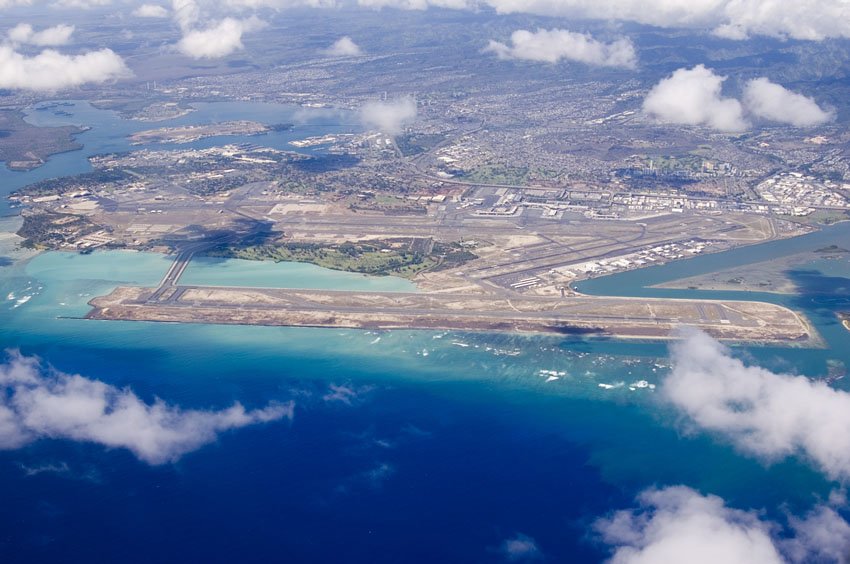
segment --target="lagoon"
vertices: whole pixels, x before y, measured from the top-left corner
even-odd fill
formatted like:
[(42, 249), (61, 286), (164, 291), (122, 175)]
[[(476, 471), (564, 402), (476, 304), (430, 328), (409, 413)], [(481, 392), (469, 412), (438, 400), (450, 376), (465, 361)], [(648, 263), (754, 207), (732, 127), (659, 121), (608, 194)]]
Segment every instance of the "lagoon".
[(194, 257), (181, 278), (181, 284), (204, 286), (222, 286), (303, 289), (372, 291), (377, 292), (417, 292), (416, 286), (413, 282), (399, 277), (389, 276), (376, 277), (355, 273), (330, 270), (306, 263), (289, 262), (257, 261), (238, 259), (224, 259), (208, 257)]

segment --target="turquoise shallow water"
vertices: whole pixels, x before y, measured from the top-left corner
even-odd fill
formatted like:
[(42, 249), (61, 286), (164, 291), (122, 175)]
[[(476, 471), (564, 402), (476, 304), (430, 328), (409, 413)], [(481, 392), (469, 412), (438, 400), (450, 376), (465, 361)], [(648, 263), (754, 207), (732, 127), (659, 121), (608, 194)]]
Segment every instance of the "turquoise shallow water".
[[(168, 258), (153, 254), (116, 251), (90, 254), (48, 253), (1, 270), (0, 343), (43, 358), (57, 368), (132, 389), (149, 402), (155, 397), (183, 407), (222, 408), (237, 400), (252, 408), (273, 400), (297, 402), (295, 421), (234, 431), (166, 466), (148, 466), (124, 450), (62, 440), (42, 440), (20, 449), (0, 451), (0, 476), (14, 493), (0, 516), (6, 536), (0, 538), (0, 549), (10, 562), (62, 558), (91, 561), (155, 561), (163, 546), (186, 559), (230, 560), (266, 558), (270, 552), (285, 551), (296, 560), (335, 562), (344, 550), (356, 562), (499, 561), (498, 544), (519, 532), (533, 537), (555, 560), (598, 562), (606, 551), (587, 534), (591, 520), (615, 508), (630, 506), (633, 495), (649, 486), (681, 483), (725, 497), (732, 504), (779, 514), (784, 504), (803, 511), (834, 486), (796, 459), (766, 467), (703, 435), (682, 435), (676, 416), (657, 402), (653, 390), (628, 388), (639, 379), (657, 384), (667, 369), (665, 345), (567, 339), (557, 337), (397, 331), (386, 332), (85, 321), (86, 301), (118, 284), (155, 284), (168, 267)], [(267, 283), (270, 275), (260, 264), (234, 261), (215, 277), (216, 264), (203, 264), (195, 273), (201, 280), (252, 283)], [(271, 270), (283, 273), (294, 267), (301, 286), (354, 283), (342, 274), (281, 264)], [(807, 367), (806, 351), (750, 349), (764, 364), (795, 369)], [(332, 384), (355, 391), (350, 404), (325, 400)], [(543, 370), (563, 373), (553, 382)]]
[[(594, 518), (631, 505), (635, 494), (647, 487), (682, 484), (722, 496), (735, 507), (763, 509), (768, 516), (804, 511), (835, 487), (797, 458), (766, 466), (705, 435), (684, 433), (680, 423), (649, 388), (629, 389), (639, 379), (657, 385), (669, 369), (665, 344), (503, 334), (400, 331), (389, 332), (86, 321), (87, 301), (121, 284), (155, 285), (169, 266), (166, 256), (117, 251), (89, 254), (48, 253), (0, 267), (0, 344), (39, 357), (56, 368), (132, 390), (148, 403), (158, 399), (186, 408), (219, 409), (238, 401), (252, 409), (273, 401), (295, 401), (295, 419), (228, 432), (172, 464), (151, 467), (123, 449), (61, 439), (44, 439), (0, 452), (0, 476), (6, 493), (0, 514), (0, 559), (4, 562), (63, 561), (98, 562), (246, 561), (347, 562), (501, 562), (500, 543), (521, 533), (533, 538), (551, 561), (598, 562), (607, 552), (589, 533)], [(736, 352), (771, 368), (823, 376), (829, 359), (845, 359), (847, 336), (836, 330), (832, 309), (847, 279), (839, 266), (829, 263), (808, 279), (811, 295), (779, 299), (812, 314), (833, 348), (818, 351), (751, 347)], [(183, 281), (191, 283), (407, 290), (409, 282), (390, 278), (372, 279), (301, 265), (203, 259), (192, 265)], [(714, 266), (689, 261), (587, 283), (581, 290), (644, 295), (644, 284)], [(843, 226), (814, 238), (818, 244), (847, 236)], [(797, 249), (799, 240), (770, 247), (775, 254)], [(346, 387), (348, 402), (332, 399), (333, 386)], [(740, 252), (728, 260), (748, 260)], [(719, 255), (708, 260), (729, 264)]]
[(247, 286), (277, 288), (380, 291), (401, 292), (417, 292), (415, 284), (405, 279), (390, 276), (375, 277), (354, 273), (334, 271), (303, 263), (278, 263), (270, 261), (257, 261), (198, 257), (192, 261), (181, 279), (181, 284), (213, 286)]
[[(797, 460), (765, 467), (704, 436), (681, 436), (675, 416), (658, 403), (651, 389), (630, 390), (627, 385), (641, 379), (657, 383), (667, 369), (664, 345), (573, 340), (554, 337), (398, 331), (378, 332), (86, 321), (72, 318), (86, 313), (86, 300), (119, 284), (154, 284), (169, 266), (165, 256), (118, 251), (87, 254), (47, 253), (3, 271), (2, 291), (19, 297), (5, 302), (0, 342), (39, 355), (57, 368), (132, 389), (149, 402), (155, 397), (185, 407), (222, 408), (237, 400), (252, 408), (271, 400), (295, 400), (295, 421), (235, 431), (170, 465), (150, 467), (125, 451), (69, 441), (39, 441), (20, 449), (0, 452), (0, 475), (11, 493), (1, 514), (0, 550), (10, 562), (66, 558), (90, 561), (152, 561), (166, 549), (182, 558), (222, 561), (263, 559), (283, 549), (296, 561), (334, 562), (343, 551), (355, 562), (499, 562), (498, 545), (518, 532), (529, 535), (555, 560), (597, 562), (606, 551), (587, 534), (590, 521), (614, 508), (629, 506), (632, 495), (650, 485), (682, 483), (726, 497), (730, 503), (777, 512), (783, 503), (805, 509), (833, 486)], [(325, 399), (332, 384), (355, 391), (350, 405)], [(318, 284), (346, 275), (316, 270)], [(564, 373), (554, 382), (539, 370)]]

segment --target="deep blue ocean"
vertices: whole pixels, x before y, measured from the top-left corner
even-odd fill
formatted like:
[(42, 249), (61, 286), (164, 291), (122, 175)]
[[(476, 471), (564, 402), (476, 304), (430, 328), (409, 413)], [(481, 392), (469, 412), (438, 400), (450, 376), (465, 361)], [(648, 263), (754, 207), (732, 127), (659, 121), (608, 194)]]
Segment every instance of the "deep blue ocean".
[[(557, 337), (396, 331), (388, 332), (82, 321), (87, 301), (119, 284), (155, 284), (169, 265), (165, 256), (114, 251), (90, 254), (48, 253), (0, 266), (0, 342), (64, 371), (131, 390), (148, 403), (158, 398), (185, 409), (223, 409), (238, 401), (252, 409), (274, 401), (295, 401), (294, 418), (233, 430), (170, 463), (151, 466), (125, 449), (49, 437), (0, 452), (0, 562), (504, 562), (503, 542), (519, 535), (531, 537), (549, 562), (601, 562), (609, 553), (592, 532), (593, 521), (615, 510), (633, 506), (634, 495), (648, 487), (682, 484), (724, 497), (731, 506), (764, 510), (767, 516), (807, 510), (836, 486), (795, 458), (767, 466), (706, 435), (685, 433), (676, 415), (658, 402), (652, 389), (628, 387), (641, 379), (656, 385), (669, 369), (666, 345)], [(771, 369), (824, 377), (830, 362), (850, 363), (850, 334), (839, 326), (831, 312), (840, 305), (850, 268), (845, 264), (812, 266), (808, 296), (767, 296), (811, 314), (829, 349), (747, 348), (736, 353)], [(307, 286), (336, 277), (353, 287), (377, 282), (298, 265), (250, 266), (237, 261), (193, 267), (193, 282), (202, 283), (244, 272), (246, 278)], [(641, 293), (646, 285), (715, 268), (713, 256), (582, 284), (586, 292)], [(848, 223), (795, 242), (777, 243), (791, 253), (797, 246), (847, 240)], [(379, 281), (404, 290), (405, 281)], [(564, 373), (551, 381), (541, 370)]]

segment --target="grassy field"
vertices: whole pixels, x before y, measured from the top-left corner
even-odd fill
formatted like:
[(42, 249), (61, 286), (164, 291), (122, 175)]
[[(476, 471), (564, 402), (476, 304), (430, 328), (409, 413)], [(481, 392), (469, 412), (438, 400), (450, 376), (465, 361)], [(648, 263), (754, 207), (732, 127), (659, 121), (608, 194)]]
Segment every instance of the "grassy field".
[(838, 210), (818, 210), (807, 216), (799, 217), (788, 217), (793, 221), (807, 224), (824, 225), (830, 225), (842, 221), (850, 220), (850, 212)]
[(486, 165), (469, 172), (463, 176), (463, 180), (469, 182), (485, 184), (524, 185), (528, 182), (529, 176), (529, 169), (525, 167), (509, 167), (498, 165)]

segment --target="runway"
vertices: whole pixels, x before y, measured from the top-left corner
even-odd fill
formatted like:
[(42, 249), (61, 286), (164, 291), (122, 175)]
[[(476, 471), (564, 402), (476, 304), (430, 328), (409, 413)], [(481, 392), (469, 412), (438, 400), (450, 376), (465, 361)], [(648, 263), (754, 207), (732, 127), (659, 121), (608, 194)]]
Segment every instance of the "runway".
[(521, 331), (604, 336), (623, 338), (669, 339), (680, 325), (697, 327), (721, 339), (750, 342), (815, 344), (815, 336), (806, 322), (794, 312), (781, 306), (761, 302), (618, 298), (579, 296), (555, 297), (377, 292), (195, 286), (186, 285), (154, 288), (119, 287), (109, 295), (93, 299), (88, 319), (152, 321), (192, 323), (364, 328), (373, 329), (435, 329), (485, 331)]

